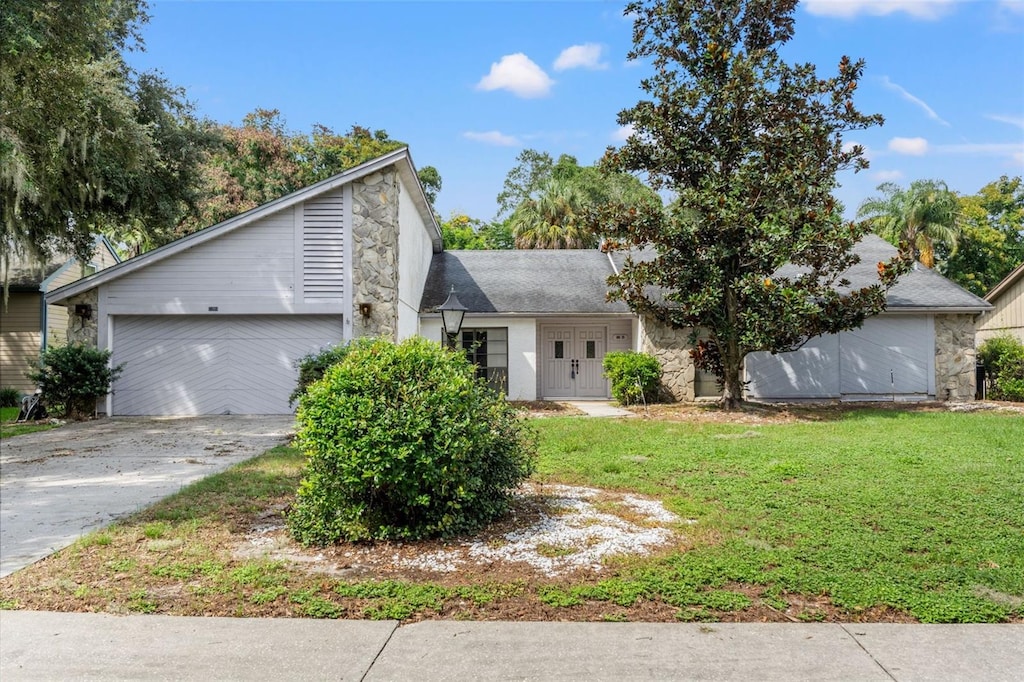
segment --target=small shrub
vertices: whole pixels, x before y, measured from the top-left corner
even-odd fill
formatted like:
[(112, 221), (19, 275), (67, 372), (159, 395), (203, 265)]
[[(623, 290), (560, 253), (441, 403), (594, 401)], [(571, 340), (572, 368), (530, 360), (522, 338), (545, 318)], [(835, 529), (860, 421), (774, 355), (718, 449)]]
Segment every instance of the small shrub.
[(418, 336), (396, 345), (383, 339), (353, 342), (344, 359), (333, 367), (300, 398), (298, 443), (307, 457), (307, 470), (287, 519), (292, 535), (303, 544), (327, 544), (341, 540), (396, 539), (448, 536), (477, 528), (506, 512), (513, 491), (533, 470), (537, 441), (513, 406), (475, 377), (475, 369), (461, 353), (449, 351)]
[(978, 357), (984, 363), (987, 375), (993, 379), (993, 387), (990, 395), (993, 399), (1024, 402), (1024, 344), (1018, 339), (1008, 334), (991, 338), (984, 342), (978, 350)]
[(656, 358), (648, 354), (631, 351), (614, 351), (606, 354), (603, 363), (604, 375), (610, 379), (612, 396), (620, 403), (626, 405), (643, 401), (652, 402), (657, 399), (662, 369)]
[(19, 390), (13, 387), (2, 387), (0, 390), (0, 408), (20, 407), (21, 394)]
[(328, 368), (340, 362), (348, 352), (349, 346), (345, 345), (337, 345), (320, 350), (316, 353), (311, 353), (299, 359), (298, 364), (299, 374), (296, 389), (289, 395), (289, 405), (295, 404), (305, 392), (309, 385), (321, 379)]
[(83, 418), (90, 416), (94, 413), (97, 399), (108, 394), (113, 383), (121, 373), (123, 366), (109, 367), (111, 352), (82, 344), (69, 344), (64, 346), (47, 349), (42, 355), (40, 369), (29, 372), (25, 375), (42, 389), (42, 399), (48, 411), (60, 417)]

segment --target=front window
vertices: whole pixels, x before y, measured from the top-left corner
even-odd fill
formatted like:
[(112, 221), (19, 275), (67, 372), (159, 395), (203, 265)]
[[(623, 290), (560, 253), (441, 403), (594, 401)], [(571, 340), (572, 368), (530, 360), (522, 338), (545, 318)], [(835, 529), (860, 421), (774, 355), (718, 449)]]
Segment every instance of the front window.
[(477, 377), (485, 379), (490, 386), (496, 390), (507, 393), (508, 373), (508, 340), (507, 328), (490, 328), (486, 329), (463, 329), (461, 333), (462, 347), (469, 360), (477, 366)]

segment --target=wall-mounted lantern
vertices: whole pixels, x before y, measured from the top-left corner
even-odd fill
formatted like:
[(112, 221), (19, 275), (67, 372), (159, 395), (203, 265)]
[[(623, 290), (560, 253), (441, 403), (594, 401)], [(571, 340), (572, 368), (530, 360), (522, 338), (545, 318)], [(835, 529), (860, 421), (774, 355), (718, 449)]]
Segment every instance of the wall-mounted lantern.
[(444, 303), (440, 305), (437, 309), (441, 314), (442, 320), (442, 329), (447, 347), (454, 347), (454, 340), (461, 329), (465, 313), (469, 309), (461, 303), (455, 293), (453, 285), (450, 293)]

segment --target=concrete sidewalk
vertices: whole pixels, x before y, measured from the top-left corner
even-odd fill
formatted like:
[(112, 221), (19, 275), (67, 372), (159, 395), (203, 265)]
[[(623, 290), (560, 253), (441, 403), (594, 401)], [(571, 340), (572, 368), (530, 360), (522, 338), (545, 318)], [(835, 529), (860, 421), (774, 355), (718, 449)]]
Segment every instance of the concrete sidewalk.
[(225, 680), (333, 679), (352, 680), (459, 680), (490, 679), (545, 680), (1009, 680), (1024, 680), (1024, 625), (774, 624), (727, 624), (527, 623), (428, 621), (400, 627), (394, 622), (203, 618), (0, 611), (0, 678), (5, 681), (62, 679)]

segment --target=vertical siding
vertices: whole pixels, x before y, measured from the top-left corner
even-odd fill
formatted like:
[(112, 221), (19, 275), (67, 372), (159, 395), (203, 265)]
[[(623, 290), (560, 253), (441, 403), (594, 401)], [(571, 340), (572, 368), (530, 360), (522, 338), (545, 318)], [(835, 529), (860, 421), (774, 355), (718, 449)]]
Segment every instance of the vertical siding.
[(994, 310), (982, 316), (979, 320), (976, 342), (980, 345), (983, 341), (998, 335), (1009, 333), (1024, 341), (1024, 277), (1020, 277), (1011, 287), (1006, 290), (993, 302)]
[(342, 189), (314, 198), (304, 202), (302, 209), (302, 290), (304, 299), (342, 299), (344, 292), (344, 266), (343, 233), (344, 205)]
[(25, 392), (31, 392), (34, 388), (32, 382), (23, 375), (38, 357), (41, 342), (40, 321), (40, 294), (10, 293), (6, 309), (2, 309), (2, 326), (0, 326), (0, 386), (10, 386)]

